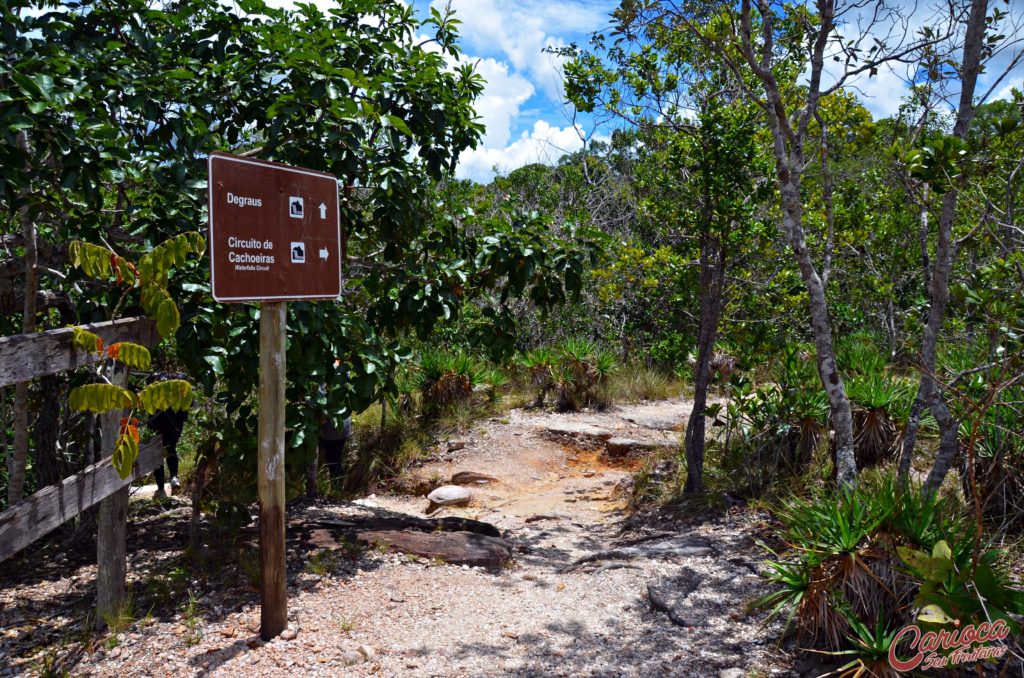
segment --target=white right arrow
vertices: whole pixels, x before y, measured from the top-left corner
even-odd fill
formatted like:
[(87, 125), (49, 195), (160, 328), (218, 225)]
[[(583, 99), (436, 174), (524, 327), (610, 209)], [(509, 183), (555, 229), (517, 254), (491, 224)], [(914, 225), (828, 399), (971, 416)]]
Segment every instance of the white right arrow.
[(321, 248), (319, 251), (319, 257), (324, 260), (327, 260), (329, 252), (327, 248)]

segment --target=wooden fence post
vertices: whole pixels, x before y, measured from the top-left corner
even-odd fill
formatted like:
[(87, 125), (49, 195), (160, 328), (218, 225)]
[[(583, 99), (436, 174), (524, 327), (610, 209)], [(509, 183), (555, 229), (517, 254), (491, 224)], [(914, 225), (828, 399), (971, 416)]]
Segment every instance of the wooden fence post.
[(260, 503), (261, 600), (261, 638), (269, 640), (281, 633), (287, 627), (287, 588), (285, 542), (285, 460), (284, 456), (286, 351), (286, 302), (261, 302), (258, 450), (258, 488)]
[[(126, 485), (102, 501), (99, 506), (97, 534), (97, 582), (96, 629), (101, 630), (107, 626), (105, 617), (116, 612), (125, 599), (127, 567), (126, 556), (126, 525), (130, 487)], [(113, 454), (119, 432), (122, 410), (114, 410), (101, 416), (101, 455), (105, 458)], [(127, 383), (128, 369), (120, 364), (115, 364), (110, 383), (124, 387)]]

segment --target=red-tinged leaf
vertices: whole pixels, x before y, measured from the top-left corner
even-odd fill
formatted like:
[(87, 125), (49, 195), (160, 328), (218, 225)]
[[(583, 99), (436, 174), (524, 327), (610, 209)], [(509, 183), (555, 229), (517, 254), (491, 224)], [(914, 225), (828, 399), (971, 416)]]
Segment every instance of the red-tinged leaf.
[(110, 358), (122, 363), (134, 369), (143, 370), (148, 370), (151, 363), (151, 355), (148, 349), (141, 345), (130, 342), (120, 342), (111, 345), (107, 352)]

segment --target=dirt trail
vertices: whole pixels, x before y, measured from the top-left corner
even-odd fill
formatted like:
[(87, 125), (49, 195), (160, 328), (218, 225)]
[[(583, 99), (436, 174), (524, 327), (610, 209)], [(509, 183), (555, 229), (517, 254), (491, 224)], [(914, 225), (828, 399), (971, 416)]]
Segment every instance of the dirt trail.
[[(611, 465), (598, 453), (599, 438), (566, 434), (566, 427), (651, 444), (678, 446), (678, 429), (689, 411), (685, 400), (673, 400), (596, 413), (565, 415), (519, 411), (478, 424), (458, 440), (466, 445), (416, 469), (419, 478), (442, 481), (463, 470), (493, 475), (499, 482), (475, 488), (471, 506), (442, 509), (437, 515), (463, 516), (494, 523), (515, 546), (515, 564), (498, 572), (436, 563), (370, 549), (357, 559), (297, 562), (303, 556), (290, 555), (290, 615), (294, 621), (287, 638), (264, 644), (255, 637), (260, 618), (251, 593), (243, 602), (236, 591), (211, 591), (201, 603), (198, 626), (180, 613), (126, 633), (117, 648), (86, 655), (73, 671), (82, 675), (338, 676), (703, 676), (786, 675), (786, 661), (759, 627), (764, 613), (748, 613), (748, 602), (767, 591), (758, 569), (754, 530), (749, 517), (731, 513), (707, 522), (666, 530), (664, 526), (626, 531), (623, 493), (617, 488), (628, 479), (630, 463)], [(420, 496), (373, 496), (364, 505), (323, 503), (302, 507), (292, 520), (338, 518), (382, 510), (421, 515), (428, 502)], [(664, 610), (652, 609), (651, 598), (673, 611), (674, 624)]]

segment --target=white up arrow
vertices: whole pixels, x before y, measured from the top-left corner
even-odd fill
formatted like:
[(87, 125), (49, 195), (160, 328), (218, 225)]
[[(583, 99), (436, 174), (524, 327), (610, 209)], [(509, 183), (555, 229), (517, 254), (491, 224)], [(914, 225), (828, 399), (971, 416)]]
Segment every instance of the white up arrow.
[(328, 256), (329, 252), (327, 248), (321, 248), (319, 251), (319, 257), (324, 260), (328, 259)]
[(321, 203), (319, 207), (321, 220), (322, 219), (326, 220), (327, 206), (323, 203)]

